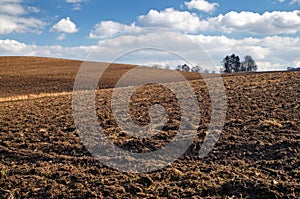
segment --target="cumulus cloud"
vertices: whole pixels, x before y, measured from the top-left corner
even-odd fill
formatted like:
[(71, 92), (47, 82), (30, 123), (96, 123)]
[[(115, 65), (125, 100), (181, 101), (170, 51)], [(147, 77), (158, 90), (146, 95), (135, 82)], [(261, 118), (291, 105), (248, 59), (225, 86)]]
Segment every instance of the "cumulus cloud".
[(241, 32), (239, 31), (255, 34), (260, 34), (264, 35), (271, 34), (292, 34), (296, 33), (300, 31), (300, 10), (297, 10), (289, 12), (283, 11), (266, 12), (262, 14), (255, 13), (251, 12), (236, 12), (232, 11), (224, 15), (222, 14), (216, 17), (210, 18), (208, 20), (212, 30), (216, 31), (225, 32)]
[(269, 36), (262, 38), (258, 39), (258, 38), (249, 37), (242, 39), (234, 39), (223, 36), (215, 36), (193, 35), (188, 36), (195, 41), (199, 43), (209, 54), (213, 60), (216, 64), (220, 64), (221, 58), (232, 53), (236, 53), (241, 56), (250, 55), (258, 62), (259, 70), (273, 70), (286, 69), (287, 65), (292, 65), (298, 60), (299, 60), (297, 55), (300, 51), (300, 38), (291, 37), (273, 36)]
[(66, 47), (58, 45), (48, 46), (40, 46), (33, 44), (28, 44), (14, 40), (7, 39), (5, 40), (0, 40), (0, 54), (4, 56), (6, 55), (15, 56), (34, 56), (53, 57), (57, 58), (78, 59), (83, 60), (87, 55), (87, 54), (93, 50), (97, 46), (86, 46)]
[(0, 8), (0, 12), (1, 14), (14, 15), (20, 15), (25, 14), (25, 10), (23, 6), (21, 4), (11, 3), (6, 3), (2, 4)]
[(0, 15), (0, 20), (1, 21), (0, 26), (0, 34), (7, 34), (15, 32), (18, 33), (28, 32), (41, 33), (41, 29), (47, 24), (42, 21), (33, 17), (26, 18), (15, 16)]
[(145, 15), (139, 16), (138, 20), (141, 25), (145, 27), (163, 27), (168, 28), (186, 33), (198, 33), (206, 31), (211, 32), (231, 33), (234, 32), (245, 32), (251, 34), (269, 35), (270, 34), (276, 35), (277, 34), (294, 34), (300, 31), (300, 10), (290, 11), (282, 11), (266, 12), (262, 14), (244, 11), (240, 12), (231, 11), (225, 15), (221, 14), (217, 16), (201, 20), (196, 14), (185, 11), (177, 11), (172, 8), (168, 8), (162, 11), (151, 10)]
[[(207, 52), (217, 67), (222, 64), (220, 62), (225, 55), (229, 55), (234, 52), (243, 58), (243, 56), (250, 55), (255, 59), (261, 71), (270, 70), (284, 70), (287, 66), (299, 63), (300, 42), (300, 38), (277, 36), (269, 36), (261, 38), (257, 38), (249, 37), (241, 39), (235, 39), (224, 36), (188, 35), (188, 37), (194, 41), (195, 45), (199, 45), (205, 50), (201, 52), (191, 45), (187, 46), (187, 41), (184, 37), (180, 37), (176, 34), (164, 33), (158, 32), (158, 33), (127, 35), (121, 35), (114, 38), (103, 40), (99, 46), (97, 56), (101, 55), (100, 60), (97, 61), (111, 61), (115, 58), (128, 51), (146, 47), (152, 47), (154, 43), (160, 45), (162, 49), (174, 49), (182, 56), (194, 62), (192, 63), (201, 65), (203, 60), (201, 58), (203, 52)], [(182, 63), (177, 59), (172, 59), (172, 57), (168, 57), (163, 51), (152, 51), (148, 53), (145, 51), (141, 51), (134, 54), (125, 56), (123, 60), (117, 60), (118, 62), (122, 61), (135, 64), (160, 63)]]
[(185, 2), (185, 5), (190, 9), (195, 9), (205, 12), (210, 13), (214, 12), (219, 5), (218, 3), (211, 3), (205, 0), (192, 0), (189, 2)]
[[(225, 56), (234, 53), (238, 54), (243, 60), (243, 56), (250, 55), (256, 60), (260, 71), (273, 70), (285, 70), (287, 66), (294, 65), (300, 61), (298, 57), (300, 50), (300, 38), (277, 36), (269, 36), (261, 38), (257, 38), (249, 37), (241, 39), (235, 39), (223, 36), (189, 35), (188, 38), (195, 42), (195, 45), (199, 45), (205, 51), (199, 52), (197, 47), (187, 47), (187, 41), (184, 37), (180, 37), (176, 34), (165, 34), (159, 32), (156, 34), (127, 35), (105, 40), (101, 44), (97, 55), (101, 55), (103, 60), (106, 56), (109, 58), (105, 61), (110, 61), (114, 58), (117, 57), (130, 49), (136, 49), (153, 46), (153, 43), (158, 43), (161, 45), (161, 49), (174, 49), (182, 56), (193, 62), (191, 63), (202, 65), (201, 53), (207, 52), (216, 66), (221, 66), (221, 61)], [(162, 52), (154, 52), (146, 53), (144, 50), (135, 54), (135, 56), (126, 56), (124, 60), (128, 63), (143, 64), (152, 63), (161, 64), (168, 63), (168, 64), (181, 62), (175, 59), (175, 61)]]
[(75, 23), (71, 21), (69, 17), (65, 17), (67, 18), (63, 18), (55, 24), (54, 24), (50, 30), (52, 32), (56, 31), (57, 32), (59, 33), (58, 40), (62, 40), (65, 39), (65, 33), (72, 34), (78, 32), (78, 29)]
[(190, 35), (189, 37), (200, 45), (204, 49), (208, 52), (211, 57), (216, 65), (220, 65), (220, 62), (225, 55), (229, 55), (235, 53), (241, 56), (251, 55), (255, 60), (267, 60), (270, 54), (270, 46), (266, 46), (260, 45), (261, 39), (256, 39), (251, 37), (243, 39), (235, 39), (229, 38), (225, 36), (215, 36), (195, 35)]
[(179, 11), (172, 8), (168, 8), (163, 11), (151, 10), (145, 15), (138, 16), (138, 26), (134, 23), (127, 25), (112, 21), (104, 21), (100, 22), (94, 26), (89, 35), (90, 38), (99, 39), (104, 39), (123, 32), (133, 32), (138, 30), (142, 27), (159, 27), (166, 28), (188, 34), (199, 34), (205, 32), (232, 33), (239, 32), (243, 32), (254, 35), (267, 35), (290, 34), (294, 34), (300, 31), (300, 10), (297, 10), (288, 12), (282, 11), (266, 12), (262, 14), (251, 12), (238, 12), (232, 11), (224, 15), (222, 14), (215, 17), (210, 17), (206, 19), (200, 19), (195, 13), (191, 13), (187, 11)]
[[(208, 36), (200, 34), (201, 35), (188, 35), (189, 38), (202, 47), (203, 50), (209, 54), (216, 66), (221, 66), (220, 62), (225, 55), (229, 55), (236, 52), (243, 60), (243, 56), (250, 55), (256, 60), (260, 71), (273, 70), (285, 70), (288, 65), (293, 65), (299, 61), (298, 55), (300, 51), (300, 38), (277, 36), (270, 36), (259, 38), (248, 37), (241, 39), (235, 39), (224, 36)], [(201, 53), (196, 48), (191, 46), (187, 47), (187, 40), (174, 34), (166, 34), (158, 32), (157, 34), (125, 35), (121, 35), (115, 38), (103, 40), (98, 49), (97, 55), (101, 55), (102, 61), (106, 57), (106, 61), (110, 61), (122, 54), (129, 51), (128, 49), (141, 49), (151, 47), (155, 44), (159, 43), (161, 45), (161, 49), (174, 49), (179, 52), (181, 56), (193, 61), (192, 63), (202, 65)], [(141, 64), (154, 63), (163, 65), (166, 63), (170, 64), (175, 63), (181, 63), (180, 61), (172, 59), (164, 54), (163, 52), (149, 52), (142, 51), (140, 52), (135, 52), (135, 56), (126, 54), (126, 58), (122, 59), (128, 62), (126, 63)]]
[(5, 54), (5, 52), (9, 52), (14, 54), (15, 53), (20, 52), (24, 52), (22, 51), (26, 48), (26, 44), (24, 43), (19, 42), (15, 40), (11, 40), (8, 39), (4, 40), (0, 40), (0, 46), (1, 52)]
[(132, 32), (137, 31), (140, 29), (134, 23), (130, 25), (127, 25), (112, 21), (102, 21), (94, 26), (89, 35), (90, 38), (97, 39), (102, 39), (111, 37), (118, 33), (127, 32)]
[[(225, 55), (229, 55), (236, 52), (243, 60), (243, 56), (250, 55), (254, 58), (258, 65), (260, 71), (273, 70), (284, 70), (289, 66), (300, 67), (300, 61), (299, 57), (300, 47), (300, 38), (296, 37), (278, 36), (270, 36), (259, 38), (248, 37), (241, 39), (235, 39), (224, 36), (188, 35), (187, 38), (191, 39), (196, 45), (201, 46), (204, 51), (199, 51), (193, 46), (189, 44), (187, 48), (187, 40), (183, 37), (178, 37), (178, 33), (166, 33), (157, 31), (157, 33), (139, 34), (141, 33), (121, 35), (120, 36), (103, 40), (97, 49), (96, 46), (88, 46), (66, 47), (57, 45), (53, 46), (40, 46), (33, 44), (28, 44), (13, 40), (0, 40), (0, 55), (26, 55), (37, 56), (58, 57), (74, 59), (84, 59), (91, 52), (97, 50), (95, 61), (111, 61), (123, 54), (132, 50), (141, 49), (144, 47), (151, 47), (155, 43), (160, 45), (162, 49), (175, 49), (181, 56), (193, 61), (193, 63), (201, 65), (202, 61), (201, 56), (203, 52), (207, 52), (216, 66), (221, 66), (220, 62)], [(172, 68), (172, 64), (181, 63), (180, 60), (169, 57), (163, 50), (153, 51), (146, 51), (142, 50), (125, 56), (121, 59), (115, 61), (119, 62), (123, 61), (127, 63), (140, 64), (145, 64), (154, 63), (162, 65), (168, 63)]]
[(39, 19), (34, 17), (27, 17), (26, 14), (31, 13), (36, 13), (40, 11), (37, 8), (28, 6), (27, 7), (22, 5), (22, 0), (3, 0), (1, 1), (0, 12), (0, 34), (7, 34), (15, 32), (17, 33), (30, 32), (40, 33), (42, 28), (46, 25), (46, 23)]
[(78, 32), (78, 29), (75, 23), (71, 21), (69, 17), (65, 17), (67, 18), (62, 18), (62, 19), (52, 26), (51, 31), (56, 31), (62, 33), (74, 33)]
[(195, 33), (208, 27), (208, 23), (204, 21), (201, 21), (198, 16), (194, 13), (192, 13), (185, 11), (179, 11), (175, 10), (172, 8), (168, 8), (162, 11), (153, 10), (151, 10), (145, 15), (139, 16), (138, 19), (139, 23), (143, 26), (150, 27), (161, 27), (168, 28), (179, 31), (189, 33)]

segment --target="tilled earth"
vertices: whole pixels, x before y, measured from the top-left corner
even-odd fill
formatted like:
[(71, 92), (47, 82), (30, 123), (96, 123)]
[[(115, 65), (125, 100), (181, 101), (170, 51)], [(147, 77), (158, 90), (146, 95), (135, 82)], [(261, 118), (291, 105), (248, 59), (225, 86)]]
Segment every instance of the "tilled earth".
[[(300, 198), (300, 87), (300, 72), (281, 72), (242, 74), (223, 76), (227, 99), (227, 112), (225, 124), (220, 137), (213, 149), (205, 158), (199, 158), (198, 151), (206, 135), (211, 113), (211, 103), (206, 85), (201, 78), (194, 74), (187, 75), (198, 99), (201, 114), (198, 129), (192, 145), (178, 160), (160, 170), (147, 173), (130, 173), (118, 171), (103, 164), (89, 153), (76, 130), (72, 109), (72, 87), (80, 62), (39, 58), (5, 58), (0, 68), (1, 97), (0, 108), (0, 198), (204, 198)], [(101, 89), (97, 91), (96, 108), (99, 124), (105, 131), (108, 138), (116, 145), (128, 151), (141, 153), (158, 150), (165, 145), (175, 136), (181, 122), (180, 105), (173, 93), (159, 85), (146, 85), (139, 88), (130, 99), (130, 111), (132, 119), (138, 124), (145, 125), (150, 122), (149, 109), (152, 104), (160, 104), (165, 107), (167, 114), (165, 123), (157, 134), (149, 138), (136, 138), (118, 127), (110, 108), (112, 89)], [(116, 82), (115, 76), (109, 74), (106, 79), (100, 82), (103, 88), (110, 87)], [(119, 66), (119, 70), (111, 70), (119, 77), (132, 67)], [(17, 97), (21, 95), (29, 95), (26, 99)], [(41, 94), (45, 95), (35, 95), (31, 98), (29, 94)], [(38, 70), (41, 65), (44, 69)], [(42, 77), (48, 74), (47, 78)]]

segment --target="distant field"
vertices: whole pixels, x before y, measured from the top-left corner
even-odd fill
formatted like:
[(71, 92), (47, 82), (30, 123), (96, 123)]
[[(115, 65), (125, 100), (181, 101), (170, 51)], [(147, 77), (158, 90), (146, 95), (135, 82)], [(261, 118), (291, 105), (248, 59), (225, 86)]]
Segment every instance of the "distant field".
[[(68, 60), (33, 57), (0, 57), (0, 198), (67, 198), (71, 197), (86, 198), (204, 198), (300, 198), (300, 84), (300, 72), (279, 72), (242, 74), (223, 76), (227, 98), (227, 115), (224, 127), (219, 140), (209, 155), (200, 160), (197, 153), (205, 136), (210, 120), (211, 109), (208, 90), (201, 76), (195, 73), (182, 73), (190, 82), (197, 96), (201, 113), (197, 135), (192, 145), (181, 158), (162, 170), (144, 174), (123, 173), (105, 166), (91, 155), (83, 145), (75, 128), (71, 105), (73, 87), (76, 74), (82, 62)], [(129, 65), (112, 64), (100, 81), (96, 99), (97, 113), (100, 125), (114, 144), (127, 150), (141, 152), (157, 150), (166, 144), (176, 133), (180, 120), (178, 101), (171, 93), (156, 85), (148, 85), (140, 88), (131, 99), (131, 112), (135, 121), (141, 124), (147, 124), (150, 118), (147, 112), (153, 103), (161, 103), (168, 111), (168, 121), (158, 135), (147, 139), (140, 139), (132, 137), (118, 128), (110, 108), (110, 100), (112, 89), (120, 77), (135, 66)], [(161, 70), (161, 75), (174, 83), (173, 77), (166, 70)], [(144, 68), (145, 74), (152, 69)]]
[[(79, 68), (83, 62), (79, 61), (49, 58), (31, 57), (0, 57), (0, 97), (9, 97), (17, 95), (36, 94), (44, 93), (69, 92), (73, 90), (74, 81)], [(104, 76), (101, 80), (101, 85), (98, 87), (105, 88), (113, 87), (122, 75), (129, 71), (131, 69), (136, 66), (132, 65), (116, 64), (108, 64), (109, 66)], [(183, 73), (188, 80), (199, 79), (201, 76), (195, 73)], [(172, 76), (168, 76), (166, 70), (161, 70), (166, 75), (166, 79), (173, 80)], [(147, 67), (143, 67), (147, 70), (152, 69)]]

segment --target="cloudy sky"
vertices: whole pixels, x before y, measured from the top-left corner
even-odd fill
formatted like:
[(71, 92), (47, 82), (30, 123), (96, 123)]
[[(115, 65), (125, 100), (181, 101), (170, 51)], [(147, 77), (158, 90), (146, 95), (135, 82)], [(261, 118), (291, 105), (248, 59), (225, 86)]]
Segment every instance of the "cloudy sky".
[[(136, 33), (145, 28), (152, 27), (164, 28), (182, 34), (200, 46), (211, 58), (214, 64), (218, 66), (225, 55), (235, 53), (242, 58), (247, 55), (251, 55), (256, 61), (260, 70), (282, 70), (289, 66), (300, 66), (300, 0), (245, 0), (241, 1), (231, 0), (185, 0), (129, 0), (53, 0), (49, 1), (33, 0), (0, 0), (0, 55), (42, 56), (84, 60), (93, 49), (100, 47), (103, 51), (102, 57), (103, 61), (116, 55), (116, 49), (120, 49), (127, 45), (132, 47), (139, 43), (141, 47), (151, 47), (151, 43), (155, 40), (162, 48), (172, 43), (176, 44), (176, 48), (191, 51), (176, 35), (170, 36), (159, 33), (160, 37), (152, 33), (143, 37), (139, 34), (134, 34), (129, 38), (128, 33)], [(137, 53), (139, 59), (146, 53)], [(126, 38), (121, 34), (127, 34)]]

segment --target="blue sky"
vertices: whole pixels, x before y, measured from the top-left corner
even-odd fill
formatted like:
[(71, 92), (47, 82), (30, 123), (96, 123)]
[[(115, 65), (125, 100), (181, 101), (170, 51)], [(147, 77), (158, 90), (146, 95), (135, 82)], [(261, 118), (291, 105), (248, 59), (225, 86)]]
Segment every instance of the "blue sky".
[[(216, 65), (220, 65), (221, 59), (227, 54), (235, 53), (243, 57), (249, 54), (256, 60), (260, 70), (282, 70), (289, 66), (300, 66), (300, 0), (245, 0), (241, 1), (231, 0), (222, 1), (218, 0), (164, 0), (160, 1), (152, 0), (112, 0), (108, 1), (100, 0), (54, 0), (50, 1), (30, 0), (0, 0), (0, 55), (27, 55), (57, 57), (73, 59), (84, 59), (96, 46), (110, 44), (102, 47), (106, 52), (113, 52), (116, 47), (116, 35), (126, 32), (135, 32), (143, 28), (154, 27), (167, 28), (185, 35), (201, 46), (208, 54)], [(126, 42), (119, 42), (120, 48), (124, 46)], [(162, 46), (166, 45), (165, 41), (158, 41)], [(178, 48), (186, 48), (183, 46), (178, 43)], [(106, 61), (104, 56), (100, 61)]]

